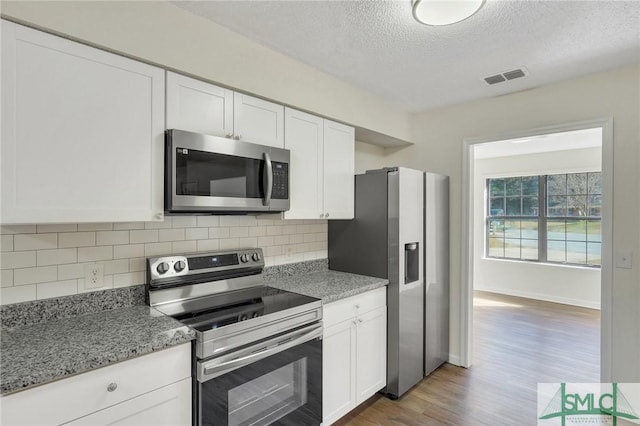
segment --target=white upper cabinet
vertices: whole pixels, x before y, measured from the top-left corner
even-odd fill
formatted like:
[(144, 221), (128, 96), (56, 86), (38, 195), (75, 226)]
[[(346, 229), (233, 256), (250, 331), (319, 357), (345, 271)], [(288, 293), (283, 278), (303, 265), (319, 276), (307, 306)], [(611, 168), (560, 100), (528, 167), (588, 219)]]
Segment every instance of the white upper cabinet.
[(1, 223), (43, 223), (141, 221), (161, 220), (163, 215), (164, 79), (164, 70), (6, 21), (2, 21), (2, 109), (1, 178), (2, 204), (0, 218)]
[(347, 126), (289, 108), (285, 108), (285, 147), (291, 151), (290, 181), (290, 210), (285, 213), (285, 219), (315, 219), (319, 218), (336, 219), (350, 219), (354, 217), (354, 128)]
[(284, 106), (227, 89), (202, 81), (171, 72), (167, 72), (167, 118), (167, 129), (178, 129), (228, 138), (282, 148), (284, 144)]
[(281, 148), (284, 148), (284, 107), (280, 105), (244, 94), (235, 92), (234, 97), (234, 138), (239, 140)]
[(319, 117), (292, 109), (285, 108), (285, 147), (291, 151), (290, 164), (290, 210), (284, 213), (286, 219), (299, 219), (318, 218), (324, 214), (323, 207), (323, 172), (324, 120)]
[(355, 128), (334, 122), (325, 119), (324, 126), (324, 204), (325, 218), (332, 219), (352, 219), (354, 215), (354, 176), (355, 168), (354, 164), (355, 138)]
[(166, 73), (167, 110), (166, 123), (168, 129), (180, 129), (209, 135), (229, 137), (233, 136), (233, 91), (171, 72)]

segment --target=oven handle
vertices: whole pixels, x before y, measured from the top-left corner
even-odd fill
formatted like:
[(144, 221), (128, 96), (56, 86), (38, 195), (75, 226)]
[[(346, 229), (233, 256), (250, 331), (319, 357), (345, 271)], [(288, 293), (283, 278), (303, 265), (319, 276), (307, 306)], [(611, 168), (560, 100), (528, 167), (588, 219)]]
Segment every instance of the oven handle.
[(254, 351), (248, 355), (220, 363), (216, 359), (203, 363), (198, 370), (202, 372), (202, 376), (198, 377), (198, 381), (204, 382), (232, 371), (246, 365), (268, 357), (306, 342), (312, 340), (322, 337), (323, 329), (321, 323), (319, 323), (291, 333), (279, 336), (276, 338), (260, 343)]
[(266, 184), (265, 185), (265, 196), (263, 200), (263, 206), (269, 206), (272, 194), (273, 179), (273, 175), (272, 162), (269, 153), (265, 152), (264, 151), (263, 156), (265, 163)]

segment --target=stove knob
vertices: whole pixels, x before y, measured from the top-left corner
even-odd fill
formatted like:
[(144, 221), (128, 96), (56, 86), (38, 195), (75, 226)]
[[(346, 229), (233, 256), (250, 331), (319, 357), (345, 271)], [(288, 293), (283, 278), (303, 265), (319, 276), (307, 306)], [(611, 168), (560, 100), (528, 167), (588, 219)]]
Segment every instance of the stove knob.
[(247, 254), (243, 254), (240, 256), (240, 260), (243, 264), (244, 263), (248, 262), (249, 258)]
[(168, 263), (164, 262), (162, 262), (156, 268), (158, 273), (162, 275), (163, 274), (164, 274), (169, 270), (169, 266)]
[(248, 315), (246, 314), (242, 314), (240, 318), (240, 321), (244, 321), (248, 319)]
[(185, 269), (185, 265), (186, 266), (184, 261), (178, 261), (174, 264), (174, 268), (176, 272), (180, 272)]
[(252, 318), (255, 318), (259, 316), (259, 313), (257, 312), (253, 312), (252, 314)]
[(252, 260), (256, 262), (260, 261), (261, 257), (260, 259), (260, 254), (256, 252), (252, 254)]

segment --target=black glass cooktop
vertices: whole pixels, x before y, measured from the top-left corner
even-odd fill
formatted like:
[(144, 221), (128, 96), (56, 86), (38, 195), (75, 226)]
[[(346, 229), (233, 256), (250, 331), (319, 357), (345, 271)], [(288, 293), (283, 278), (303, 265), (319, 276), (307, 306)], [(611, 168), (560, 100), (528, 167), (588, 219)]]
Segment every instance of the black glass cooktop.
[(318, 301), (319, 299), (265, 286), (261, 286), (243, 290), (234, 291), (209, 297), (213, 305), (200, 310), (183, 314), (175, 317), (176, 319), (198, 331), (204, 332), (240, 322), (249, 320)]

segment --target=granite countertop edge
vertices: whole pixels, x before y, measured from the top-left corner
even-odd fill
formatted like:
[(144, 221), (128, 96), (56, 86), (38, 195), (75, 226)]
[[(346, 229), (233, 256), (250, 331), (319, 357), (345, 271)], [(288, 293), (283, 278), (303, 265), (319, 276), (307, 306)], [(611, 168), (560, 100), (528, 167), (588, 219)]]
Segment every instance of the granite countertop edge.
[[(189, 342), (195, 338), (195, 333), (191, 329), (147, 306), (126, 308), (52, 321), (44, 325), (38, 325), (10, 328), (3, 327), (2, 346), (3, 352), (2, 356), (17, 357), (23, 352), (21, 359), (35, 358), (34, 363), (23, 368), (22, 362), (18, 365), (3, 363), (0, 384), (0, 393), (2, 397), (50, 383), (155, 352)], [(65, 329), (72, 320), (89, 321), (102, 315), (117, 316), (122, 309), (128, 309), (133, 323), (154, 324), (154, 331), (145, 339), (132, 339), (130, 335), (131, 330), (127, 330), (125, 325), (122, 329), (114, 329), (104, 342), (86, 342), (79, 343), (77, 338), (70, 344), (65, 356), (51, 360), (51, 352), (42, 356), (47, 359), (40, 362), (35, 355), (42, 351), (42, 342), (33, 343), (25, 342), (23, 335), (32, 335), (44, 327)], [(13, 352), (7, 347), (15, 341), (19, 342)], [(136, 313), (136, 308), (141, 310)]]

